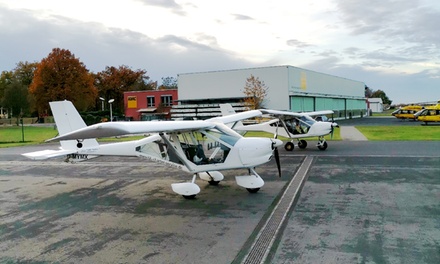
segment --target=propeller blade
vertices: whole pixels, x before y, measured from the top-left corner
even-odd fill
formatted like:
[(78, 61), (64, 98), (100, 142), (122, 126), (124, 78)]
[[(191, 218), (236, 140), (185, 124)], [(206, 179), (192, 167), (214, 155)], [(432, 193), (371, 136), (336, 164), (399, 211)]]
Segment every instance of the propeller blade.
[(272, 148), (274, 155), (278, 170), (279, 176), (280, 178), (281, 176), (281, 168), (279, 156), (278, 147), (284, 144), (283, 143), (281, 140), (276, 139), (272, 139)]
[(331, 130), (331, 139), (333, 139), (334, 129), (335, 127), (339, 127), (339, 125), (337, 123), (333, 122), (332, 121)]
[(274, 135), (274, 138), (277, 139), (278, 135), (278, 131), (280, 123), (280, 122), (279, 120), (276, 124), (276, 131)]
[(279, 176), (280, 178), (281, 176), (281, 168), (279, 156), (278, 147), (275, 147), (274, 152), (275, 160), (277, 165)]

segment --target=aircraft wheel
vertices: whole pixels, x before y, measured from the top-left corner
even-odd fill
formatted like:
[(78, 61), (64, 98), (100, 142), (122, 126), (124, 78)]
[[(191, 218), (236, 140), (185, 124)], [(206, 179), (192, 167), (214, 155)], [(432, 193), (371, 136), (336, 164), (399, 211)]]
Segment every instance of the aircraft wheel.
[(294, 144), (291, 142), (287, 142), (284, 147), (286, 149), (284, 150), (291, 151), (294, 149)]
[(307, 141), (305, 140), (300, 140), (298, 143), (298, 147), (301, 149), (305, 149), (307, 146)]
[(326, 150), (328, 146), (327, 142), (322, 143), (324, 144), (318, 146), (319, 149), (322, 150)]
[(220, 182), (221, 181), (216, 181), (212, 180), (207, 182), (210, 184), (208, 185), (217, 186)]
[(190, 200), (191, 199), (195, 199), (196, 195), (182, 195), (184, 198)]
[(245, 188), (247, 189), (249, 193), (257, 193), (258, 192), (260, 188)]

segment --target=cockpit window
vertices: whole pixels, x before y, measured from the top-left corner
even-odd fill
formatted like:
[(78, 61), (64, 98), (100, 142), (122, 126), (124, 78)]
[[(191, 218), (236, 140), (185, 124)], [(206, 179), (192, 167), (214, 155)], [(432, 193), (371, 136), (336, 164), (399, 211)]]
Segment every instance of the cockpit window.
[(316, 121), (309, 116), (302, 116), (300, 119), (300, 121), (302, 126), (306, 126), (308, 128), (313, 125)]
[(206, 133), (220, 140), (222, 140), (226, 143), (232, 146), (236, 145), (235, 144), (242, 136), (236, 132), (225, 125), (219, 123), (212, 129), (206, 131)]

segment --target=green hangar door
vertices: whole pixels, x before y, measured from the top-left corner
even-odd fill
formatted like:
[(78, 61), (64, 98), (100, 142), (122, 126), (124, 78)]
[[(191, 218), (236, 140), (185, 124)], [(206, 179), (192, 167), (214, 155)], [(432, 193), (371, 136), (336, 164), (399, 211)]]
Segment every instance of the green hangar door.
[(294, 96), (296, 97), (291, 97), (291, 111), (298, 112), (304, 112), (315, 111), (315, 102), (314, 97), (300, 97)]

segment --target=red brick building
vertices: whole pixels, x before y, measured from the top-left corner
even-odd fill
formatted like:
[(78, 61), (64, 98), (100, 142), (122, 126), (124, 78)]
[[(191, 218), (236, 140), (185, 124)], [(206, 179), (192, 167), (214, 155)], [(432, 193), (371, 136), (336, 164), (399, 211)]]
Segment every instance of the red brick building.
[(136, 91), (124, 92), (124, 99), (125, 115), (127, 119), (137, 121), (144, 121), (155, 120), (170, 119), (170, 110), (173, 104), (177, 104), (178, 94), (177, 89), (169, 89), (165, 90), (158, 90)]

